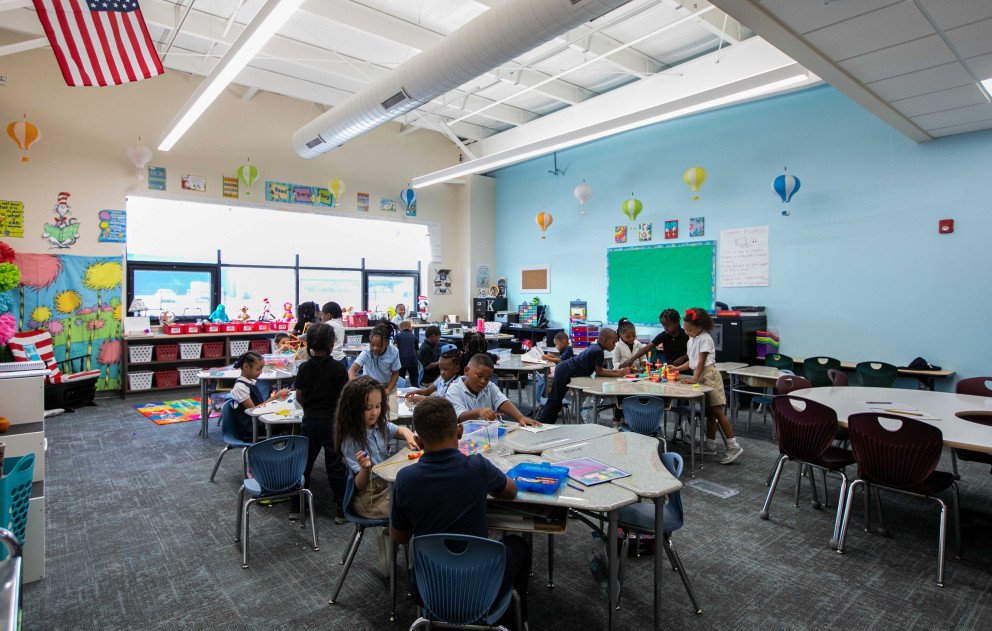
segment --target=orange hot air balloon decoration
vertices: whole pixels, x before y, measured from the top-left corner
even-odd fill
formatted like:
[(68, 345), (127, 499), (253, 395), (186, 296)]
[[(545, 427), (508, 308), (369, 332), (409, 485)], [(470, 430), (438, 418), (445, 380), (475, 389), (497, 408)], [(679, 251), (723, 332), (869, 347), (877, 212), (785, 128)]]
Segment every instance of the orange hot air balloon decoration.
[(544, 234), (548, 227), (552, 224), (553, 220), (553, 216), (549, 213), (545, 211), (541, 211), (536, 215), (535, 219), (537, 224), (541, 229), (542, 233), (541, 238), (542, 240), (546, 238)]
[(29, 162), (29, 146), (40, 138), (40, 133), (37, 127), (26, 119), (26, 113), (21, 121), (14, 121), (7, 125), (7, 134), (17, 144), (21, 151), (21, 162)]

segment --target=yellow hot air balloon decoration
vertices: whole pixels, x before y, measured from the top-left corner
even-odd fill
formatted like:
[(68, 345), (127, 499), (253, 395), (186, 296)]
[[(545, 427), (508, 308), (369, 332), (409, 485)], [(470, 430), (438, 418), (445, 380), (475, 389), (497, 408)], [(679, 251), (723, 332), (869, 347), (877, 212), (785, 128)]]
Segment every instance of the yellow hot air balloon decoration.
[(338, 179), (332, 179), (329, 183), (329, 188), (334, 196), (334, 205), (336, 206), (338, 201), (342, 195), (346, 190), (344, 182)]
[(694, 166), (685, 171), (683, 178), (684, 182), (688, 185), (694, 194), (692, 199), (698, 201), (699, 197), (698, 193), (700, 188), (705, 181), (707, 176), (706, 172), (702, 167)]
[(536, 215), (535, 219), (542, 232), (541, 239), (545, 239), (545, 232), (552, 223), (553, 221), (553, 216), (549, 213), (545, 211), (541, 211)]
[(40, 133), (37, 127), (26, 119), (25, 113), (22, 120), (11, 122), (6, 128), (8, 136), (17, 144), (21, 152), (21, 162), (29, 162), (29, 146), (40, 138)]

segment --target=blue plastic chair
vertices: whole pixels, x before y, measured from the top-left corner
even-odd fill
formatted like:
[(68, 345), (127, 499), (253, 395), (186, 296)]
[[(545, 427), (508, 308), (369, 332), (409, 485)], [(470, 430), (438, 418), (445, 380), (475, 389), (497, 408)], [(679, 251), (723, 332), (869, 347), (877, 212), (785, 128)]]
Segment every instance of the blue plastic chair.
[(660, 429), (663, 416), (665, 412), (665, 403), (663, 399), (652, 397), (629, 396), (623, 399), (622, 406), (624, 417), (624, 423), (619, 427), (620, 432), (632, 432), (658, 438), (663, 452), (667, 451), (667, 443)]
[[(356, 491), (354, 483), (354, 475), (350, 468), (346, 466), (348, 474), (345, 492), (342, 504), (342, 511), (347, 522), (354, 524), (355, 528), (350, 543), (345, 549), (340, 562), (345, 566), (339, 578), (332, 596), (329, 602), (335, 604), (344, 582), (363, 538), (366, 529), (375, 527), (388, 528), (389, 524), (389, 519), (372, 519), (366, 518), (354, 512), (351, 507)], [(395, 557), (395, 547), (391, 538), (387, 538), (387, 563), (389, 571), (391, 602), (390, 621), (395, 621), (395, 565), (393, 561)]]
[(505, 547), (501, 542), (467, 535), (445, 534), (433, 534), (416, 537), (413, 541), (414, 567), (417, 587), (423, 603), (423, 615), (410, 626), (411, 631), (421, 626), (431, 627), (433, 621), (445, 623), (445, 627), (470, 625), (474, 628), (493, 628), (509, 607), (511, 602), (515, 602), (516, 628), (523, 629), (519, 599), (511, 588), (500, 594), (506, 559)]
[[(273, 500), (298, 498), (301, 506), (306, 506), (309, 510), (314, 551), (319, 551), (319, 546), (312, 493), (304, 487), (304, 471), (307, 463), (309, 440), (303, 436), (283, 436), (272, 438), (249, 446), (247, 450), (247, 462), (254, 477), (245, 479), (239, 491), (239, 506), (235, 542), (242, 542), (243, 568), (248, 568), (249, 526), (249, 509), (252, 504), (261, 500)], [(251, 496), (245, 501), (245, 494)], [(308, 503), (303, 503), (305, 497)]]
[(252, 446), (252, 443), (243, 441), (238, 437), (233, 408), (233, 401), (229, 400), (225, 401), (221, 409), (221, 422), (223, 438), (225, 446), (218, 456), (208, 481), (213, 482), (222, 460), (223, 456), (231, 449), (241, 448), (242, 452), (243, 478), (247, 478), (247, 460), (246, 451), (248, 447)]
[[(684, 522), (684, 514), (680, 491), (668, 494), (668, 501), (664, 508), (664, 527), (663, 538), (665, 551), (674, 569), (678, 571), (697, 615), (702, 613), (689, 580), (679, 556), (672, 544), (671, 537), (672, 533), (681, 528)], [(655, 508), (654, 503), (637, 503), (620, 508), (618, 519), (618, 527), (625, 531), (622, 548), (620, 573), (622, 577), (627, 557), (630, 533), (638, 537), (643, 534), (656, 535), (654, 514)], [(678, 453), (669, 452), (661, 455), (662, 463), (674, 477), (681, 478), (683, 467), (682, 457)]]
[(452, 343), (446, 343), (441, 346), (440, 350), (442, 354), (452, 350), (457, 350), (458, 346)]

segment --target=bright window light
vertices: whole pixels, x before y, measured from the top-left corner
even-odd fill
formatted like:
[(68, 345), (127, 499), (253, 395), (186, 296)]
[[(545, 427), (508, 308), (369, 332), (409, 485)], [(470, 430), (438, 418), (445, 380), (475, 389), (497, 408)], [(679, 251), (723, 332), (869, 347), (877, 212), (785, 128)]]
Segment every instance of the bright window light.
[(992, 78), (990, 78), (985, 80), (981, 81), (981, 83), (986, 90), (987, 92), (992, 93)]

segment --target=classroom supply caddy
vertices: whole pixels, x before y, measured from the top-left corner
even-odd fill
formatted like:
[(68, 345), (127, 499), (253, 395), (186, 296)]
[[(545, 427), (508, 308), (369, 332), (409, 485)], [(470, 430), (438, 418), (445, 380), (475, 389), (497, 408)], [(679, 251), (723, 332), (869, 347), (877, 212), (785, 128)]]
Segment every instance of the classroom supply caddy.
[(572, 324), (572, 346), (576, 349), (585, 349), (597, 340), (602, 327), (602, 321), (585, 321), (581, 323), (576, 322)]
[(160, 344), (155, 346), (155, 353), (154, 353), (156, 361), (174, 361), (178, 358), (179, 350), (179, 344)]
[(546, 462), (538, 463), (520, 463), (511, 468), (506, 474), (508, 478), (515, 480), (518, 490), (546, 494), (554, 494), (568, 475), (570, 469), (563, 467), (558, 467)]
[(202, 348), (202, 353), (204, 358), (211, 358), (211, 359), (223, 357), (224, 351), (224, 342), (219, 341), (215, 342), (204, 342)]
[(264, 355), (272, 352), (272, 342), (268, 339), (258, 339), (254, 340), (251, 340), (249, 344), (249, 349)]
[(153, 345), (133, 345), (129, 347), (129, 361), (132, 363), (147, 363), (152, 361), (153, 351)]
[[(18, 541), (23, 545), (25, 541), (25, 536), (31, 491), (35, 457), (33, 453), (18, 457), (8, 457), (4, 459), (3, 468), (4, 477), (0, 481), (0, 524), (15, 535)], [(0, 546), (0, 560), (5, 559), (7, 555), (6, 546)]]
[(351, 312), (344, 315), (344, 324), (348, 327), (364, 327), (369, 326), (369, 318), (367, 312)]
[(185, 360), (190, 359), (198, 359), (201, 357), (202, 343), (198, 342), (183, 342), (179, 344), (179, 352), (180, 358)]
[(768, 331), (759, 331), (756, 331), (756, 356), (762, 360), (768, 355), (779, 354), (780, 339), (775, 333)]
[(229, 342), (230, 348), (230, 355), (233, 357), (239, 357), (250, 350), (250, 344), (249, 340), (232, 340)]
[(155, 371), (153, 380), (155, 388), (174, 388), (178, 387), (180, 375), (178, 370), (174, 369), (163, 370)]
[(149, 371), (137, 371), (128, 373), (129, 390), (147, 390), (151, 389), (152, 385), (153, 372)]
[(463, 423), (463, 435), (459, 442), (459, 450), (466, 455), (482, 454), (490, 451), (499, 445), (500, 436), (506, 432), (498, 422), (477, 421)]
[(177, 369), (179, 373), (179, 385), (184, 386), (193, 386), (199, 384), (198, 374), (204, 369), (194, 366), (188, 367), (180, 367)]

